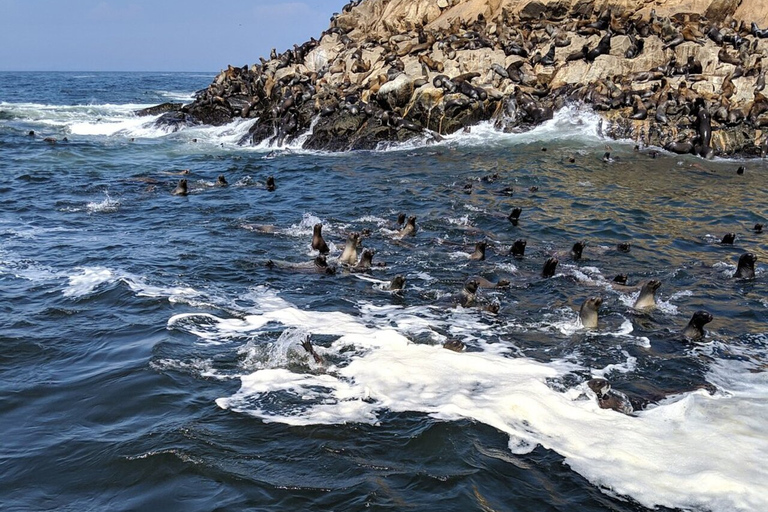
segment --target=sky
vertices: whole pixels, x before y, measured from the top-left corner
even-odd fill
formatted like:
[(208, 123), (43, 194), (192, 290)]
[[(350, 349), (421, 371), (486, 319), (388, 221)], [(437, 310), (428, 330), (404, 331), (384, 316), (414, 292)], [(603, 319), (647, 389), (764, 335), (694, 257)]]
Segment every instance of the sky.
[(320, 34), (329, 27), (331, 15), (346, 5), (346, 0), (111, 0), (0, 0), (0, 71), (219, 71), (229, 64), (240, 66), (259, 62), (259, 56), (268, 57), (272, 47), (281, 52)]

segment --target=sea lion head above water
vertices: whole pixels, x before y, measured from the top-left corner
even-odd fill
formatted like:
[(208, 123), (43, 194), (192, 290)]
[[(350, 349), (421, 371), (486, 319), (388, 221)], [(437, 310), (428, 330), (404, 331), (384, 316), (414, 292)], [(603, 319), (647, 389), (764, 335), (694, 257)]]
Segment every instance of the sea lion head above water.
[(313, 234), (312, 241), (311, 245), (313, 250), (318, 250), (322, 254), (327, 254), (330, 252), (329, 248), (322, 235), (322, 223), (318, 223), (313, 226)]
[(736, 237), (735, 233), (726, 233), (722, 238), (720, 243), (723, 245), (733, 245)]
[(229, 184), (224, 176), (225, 175), (219, 175), (217, 179), (217, 181), (216, 185), (219, 186), (226, 186)]
[(339, 258), (339, 263), (350, 265), (354, 265), (357, 261), (357, 248), (360, 241), (360, 236), (358, 232), (353, 232), (348, 235), (344, 250)]
[(189, 194), (188, 188), (188, 184), (187, 179), (181, 179), (176, 187), (172, 192), (172, 195), (185, 196)]
[(704, 310), (700, 310), (695, 312), (686, 326), (681, 333), (683, 337), (692, 340), (700, 340), (705, 336), (705, 332), (703, 326), (712, 321), (714, 316)]
[(744, 253), (739, 258), (736, 273), (735, 271), (734, 277), (738, 279), (751, 279), (755, 277), (755, 270), (754, 266), (757, 260), (756, 254), (751, 253)]
[(512, 224), (516, 226), (518, 224), (519, 218), (522, 212), (522, 208), (517, 207), (512, 210), (513, 211), (509, 214), (508, 219)]
[(549, 257), (545, 262), (542, 272), (542, 277), (545, 278), (553, 277), (555, 275), (555, 271), (559, 262), (557, 258), (553, 257)]
[(579, 316), (582, 326), (588, 329), (596, 329), (598, 325), (598, 310), (603, 301), (601, 297), (594, 296), (585, 300), (580, 309)]
[(276, 186), (274, 177), (272, 176), (268, 176), (266, 180), (266, 190), (270, 191), (271, 192), (276, 190)]
[(639, 295), (633, 307), (636, 309), (651, 309), (656, 307), (656, 300), (655, 296), (656, 292), (661, 285), (661, 281), (653, 279), (646, 282), (642, 287)]
[(415, 235), (416, 231), (416, 216), (410, 216), (407, 221), (404, 227), (400, 231), (398, 235), (401, 237)]
[(516, 258), (522, 258), (524, 255), (527, 242), (525, 239), (519, 239), (514, 242), (511, 248), (509, 254)]
[(405, 280), (404, 276), (400, 275), (396, 275), (389, 284), (389, 290), (395, 292), (401, 292), (404, 288), (405, 284)]
[(485, 261), (485, 255), (487, 246), (487, 242), (481, 241), (476, 243), (475, 247), (475, 251), (470, 255), (470, 260), (481, 261)]
[(610, 383), (606, 379), (600, 378), (592, 378), (587, 383), (588, 386), (597, 396), (598, 405), (604, 409), (611, 409), (626, 414), (631, 414), (634, 410), (627, 396), (620, 392), (613, 390)]
[(579, 241), (574, 244), (571, 250), (571, 255), (572, 259), (577, 260), (581, 260), (583, 251), (588, 242), (584, 241)]

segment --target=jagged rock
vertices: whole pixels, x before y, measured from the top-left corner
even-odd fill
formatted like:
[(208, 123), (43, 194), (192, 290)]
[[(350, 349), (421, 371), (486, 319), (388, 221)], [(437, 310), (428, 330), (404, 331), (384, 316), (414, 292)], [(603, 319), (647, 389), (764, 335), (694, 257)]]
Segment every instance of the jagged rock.
[(168, 112), (176, 111), (181, 110), (184, 104), (178, 103), (174, 103), (168, 102), (162, 104), (150, 107), (136, 111), (135, 114), (138, 116), (149, 116), (161, 114)]

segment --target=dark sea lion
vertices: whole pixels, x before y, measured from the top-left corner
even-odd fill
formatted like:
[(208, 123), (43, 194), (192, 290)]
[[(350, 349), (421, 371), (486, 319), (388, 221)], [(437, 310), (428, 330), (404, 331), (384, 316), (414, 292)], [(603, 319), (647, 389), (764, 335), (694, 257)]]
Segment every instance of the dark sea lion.
[(36, 135), (34, 130), (30, 130), (27, 135), (30, 137), (35, 137), (35, 135)]
[(545, 262), (542, 272), (542, 278), (549, 278), (554, 276), (557, 266), (559, 262), (557, 258), (553, 257), (549, 257)]
[(656, 292), (661, 285), (660, 280), (652, 279), (643, 284), (639, 295), (634, 304), (634, 309), (652, 309), (656, 307)]
[(443, 344), (443, 348), (456, 352), (463, 352), (466, 348), (465, 343), (455, 339), (450, 339)]
[(625, 253), (629, 253), (631, 249), (631, 244), (628, 242), (617, 243), (617, 250), (620, 252)]
[(394, 292), (399, 292), (403, 290), (405, 285), (405, 277), (401, 275), (397, 275), (390, 281), (388, 289)]
[(585, 241), (577, 241), (573, 246), (570, 253), (572, 259), (577, 261), (581, 259), (583, 251), (588, 242)]
[(733, 277), (739, 279), (753, 279), (755, 276), (755, 270), (754, 266), (757, 260), (756, 254), (750, 253), (744, 253), (739, 258), (736, 272)]
[(470, 259), (476, 261), (484, 261), (485, 259), (486, 250), (487, 246), (487, 242), (481, 241), (476, 243), (474, 252), (470, 255)]
[(647, 108), (642, 100), (639, 95), (635, 95), (633, 103), (633, 112), (630, 118), (634, 120), (645, 120), (647, 117)]
[(598, 326), (598, 314), (599, 308), (603, 301), (602, 297), (594, 296), (586, 299), (580, 307), (579, 318), (583, 327), (589, 329), (596, 329)]
[(328, 254), (330, 250), (321, 233), (322, 229), (322, 223), (316, 223), (313, 228), (313, 235), (311, 245), (313, 250), (316, 250), (320, 252), (320, 254)]
[(687, 325), (681, 332), (682, 336), (688, 339), (693, 340), (701, 339), (705, 336), (705, 332), (703, 326), (713, 320), (713, 316), (709, 313), (700, 309), (699, 311), (695, 312)]
[(736, 171), (737, 175), (743, 175), (745, 171), (745, 167), (743, 166), (739, 166)]
[(397, 235), (401, 238), (407, 236), (411, 236), (415, 235), (417, 229), (416, 226), (416, 216), (410, 216), (407, 221), (405, 225)]
[(307, 335), (301, 344), (304, 349), (311, 355), (317, 364), (324, 364), (324, 359), (315, 351), (314, 347), (311, 342), (311, 335)]
[(189, 192), (188, 191), (188, 186), (187, 179), (181, 179), (175, 189), (171, 192), (173, 196), (174, 195), (183, 196), (187, 196)]
[(612, 282), (620, 285), (625, 286), (627, 285), (628, 278), (627, 274), (619, 274), (614, 277), (614, 278)]
[(228, 186), (228, 183), (224, 175), (219, 175), (217, 179), (216, 187), (217, 186), (222, 186), (220, 187)]
[(336, 267), (328, 264), (325, 255), (320, 255), (308, 262), (296, 263), (269, 259), (265, 264), (266, 267), (272, 269), (283, 269), (300, 272), (320, 273), (323, 274), (332, 275), (336, 274)]
[(606, 379), (600, 378), (592, 378), (587, 383), (588, 387), (596, 394), (599, 407), (603, 409), (611, 409), (626, 414), (632, 414), (634, 410), (628, 397), (623, 393), (611, 389), (611, 385)]
[(720, 244), (725, 245), (733, 245), (736, 237), (735, 233), (726, 233), (722, 238)]
[(509, 254), (516, 258), (523, 258), (525, 251), (527, 243), (526, 239), (517, 239), (513, 244), (510, 250)]
[(761, 223), (756, 223), (753, 228), (753, 231), (756, 233), (762, 233), (763, 229), (763, 224)]
[(512, 224), (516, 226), (518, 224), (519, 218), (522, 212), (522, 208), (517, 207), (512, 210), (512, 211), (507, 218)]
[(53, 137), (46, 137), (42, 140), (50, 144), (55, 144), (57, 141), (57, 139)]
[(463, 307), (469, 307), (475, 304), (476, 298), (476, 293), (479, 287), (479, 281), (475, 279), (468, 279), (465, 283), (460, 295), (459, 300), (459, 304)]
[(266, 180), (266, 190), (271, 192), (276, 190), (276, 186), (274, 177), (272, 176), (268, 176)]
[(353, 232), (348, 235), (342, 254), (339, 258), (339, 263), (350, 265), (355, 265), (357, 262), (357, 249), (360, 239), (359, 233)]
[(698, 144), (696, 147), (696, 153), (703, 158), (711, 159), (714, 155), (714, 151), (711, 146), (711, 136), (712, 132), (711, 123), (711, 118), (709, 113), (702, 105), (697, 112), (697, 130), (699, 137)]

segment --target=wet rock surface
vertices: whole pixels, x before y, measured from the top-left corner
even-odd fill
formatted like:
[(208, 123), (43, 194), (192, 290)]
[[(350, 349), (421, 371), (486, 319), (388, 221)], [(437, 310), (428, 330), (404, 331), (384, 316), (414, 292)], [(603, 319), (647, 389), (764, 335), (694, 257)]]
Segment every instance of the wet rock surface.
[(556, 0), (364, 0), (351, 2), (332, 18), (330, 28), (319, 37), (250, 66), (228, 67), (187, 106), (166, 104), (144, 110), (143, 115), (163, 113), (156, 123), (176, 129), (196, 124), (223, 125), (237, 118), (256, 119), (243, 144), (286, 144), (303, 135), (303, 147), (331, 151), (377, 148), (380, 144), (418, 138), (429, 141), (490, 119), (500, 131), (523, 131), (552, 118), (554, 111), (575, 102), (589, 105), (602, 115), (604, 135), (709, 158), (720, 155), (765, 156), (768, 149), (768, 99), (763, 95), (765, 84), (764, 58), (768, 53), (768, 7), (755, 0), (624, 1)]

